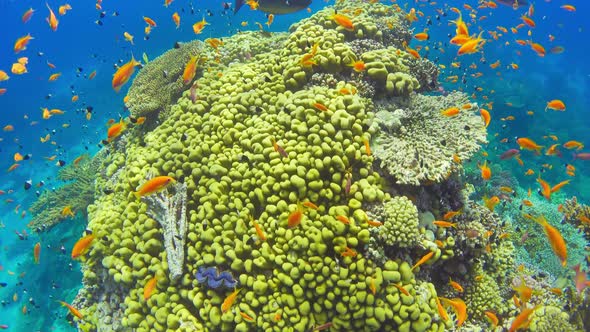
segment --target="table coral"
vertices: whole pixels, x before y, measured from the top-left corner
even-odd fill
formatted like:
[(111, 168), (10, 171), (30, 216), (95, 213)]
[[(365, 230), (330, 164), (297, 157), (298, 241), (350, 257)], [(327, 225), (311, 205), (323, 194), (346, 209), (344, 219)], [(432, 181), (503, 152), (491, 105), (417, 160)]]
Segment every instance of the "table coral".
[[(381, 168), (393, 177), (398, 184), (407, 184), (418, 185), (422, 183), (435, 182), (440, 182), (448, 178), (453, 171), (461, 166), (454, 161), (455, 154), (460, 160), (466, 160), (473, 156), (486, 141), (486, 130), (480, 116), (475, 114), (479, 106), (470, 103), (465, 93), (456, 92), (445, 96), (426, 96), (417, 94), (410, 97), (409, 101), (402, 99), (384, 101), (376, 106), (376, 117), (375, 124), (380, 130), (380, 134), (376, 136), (374, 151)], [(441, 115), (441, 111), (451, 107), (461, 107), (467, 104), (471, 105), (471, 110), (461, 112), (457, 117), (447, 117)]]

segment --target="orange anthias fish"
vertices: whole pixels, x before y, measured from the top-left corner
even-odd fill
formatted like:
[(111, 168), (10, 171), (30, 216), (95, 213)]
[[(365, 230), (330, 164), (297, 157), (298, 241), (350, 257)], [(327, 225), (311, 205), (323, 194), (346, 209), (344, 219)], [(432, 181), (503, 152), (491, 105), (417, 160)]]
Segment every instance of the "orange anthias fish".
[(354, 31), (354, 25), (351, 19), (348, 17), (344, 15), (336, 13), (335, 13), (328, 18), (332, 20), (340, 26), (349, 31)]
[(288, 217), (287, 221), (287, 225), (290, 229), (291, 228), (298, 226), (301, 222), (303, 215), (303, 211), (299, 205), (299, 203), (296, 209), (296, 210), (291, 212)]
[(223, 314), (224, 313), (228, 311), (236, 300), (237, 296), (241, 289), (237, 289), (226, 297), (221, 306), (221, 310)]
[(73, 260), (85, 254), (88, 250), (95, 237), (93, 234), (89, 234), (79, 239), (75, 244), (72, 250), (71, 256)]
[(351, 62), (346, 66), (348, 66), (352, 67), (355, 72), (362, 72), (366, 70), (366, 66), (364, 62), (365, 61), (359, 60)]
[(452, 117), (457, 115), (460, 113), (460, 109), (457, 107), (451, 107), (447, 109), (441, 111), (441, 115), (448, 117)]
[(557, 184), (552, 187), (551, 188), (550, 192), (553, 193), (554, 193), (560, 190), (561, 188), (570, 183), (570, 180), (566, 180)]
[(180, 25), (180, 21), (181, 19), (178, 13), (176, 12), (174, 13), (173, 13), (172, 17), (174, 24), (175, 22), (176, 28), (177, 29), (178, 29)]
[(499, 320), (495, 313), (491, 311), (485, 311), (484, 313), (492, 325), (493, 330), (494, 329), (498, 326), (499, 322)]
[(35, 10), (32, 9), (34, 8), (29, 8), (22, 16), (22, 21), (23, 23), (27, 23), (31, 18)]
[(148, 17), (145, 17), (144, 15), (143, 20), (151, 27), (157, 27), (156, 22), (152, 19)]
[(118, 68), (113, 77), (112, 84), (113, 89), (118, 93), (120, 89), (131, 77), (134, 74), (136, 66), (140, 65), (140, 62), (136, 61), (132, 55), (132, 59), (127, 63)]
[(563, 148), (564, 147), (571, 150), (572, 149), (580, 150), (584, 148), (584, 144), (580, 142), (571, 140), (573, 141), (569, 141), (563, 144)]
[(268, 18), (266, 23), (265, 24), (269, 27), (271, 26), (274, 21), (274, 14), (268, 14), (267, 18)]
[(114, 124), (109, 127), (107, 131), (107, 140), (108, 142), (112, 142), (115, 138), (119, 137), (125, 130), (127, 125), (123, 119), (121, 119), (120, 122)]
[(450, 211), (446, 213), (443, 215), (443, 219), (448, 220), (461, 213), (461, 210), (456, 210), (458, 211)]
[(26, 34), (28, 35), (18, 38), (14, 45), (14, 52), (17, 53), (22, 52), (20, 51), (26, 50), (26, 47), (30, 40), (34, 39), (30, 34)]
[(465, 291), (464, 290), (462, 286), (458, 283), (454, 281), (449, 277), (449, 285), (455, 289), (457, 291), (461, 293)]
[(72, 9), (71, 5), (67, 4), (65, 4), (59, 7), (58, 11), (59, 15), (64, 15), (68, 12), (67, 11)]
[(434, 252), (431, 251), (422, 257), (411, 269), (412, 271), (416, 268), (422, 265), (432, 258), (434, 256)]
[(453, 308), (456, 314), (457, 318), (457, 327), (460, 327), (464, 323), (467, 318), (467, 307), (463, 300), (459, 298), (450, 299), (442, 298), (441, 296), (442, 303)]
[(37, 242), (34, 247), (34, 258), (35, 264), (39, 264), (40, 256), (41, 247), (39, 242)]
[(489, 112), (490, 111), (488, 111), (484, 109), (480, 109), (480, 114), (484, 122), (486, 129), (489, 125), (491, 120), (491, 116)]
[(414, 38), (421, 41), (428, 40), (429, 40), (429, 36), (428, 33), (425, 32), (421, 32), (414, 35)]
[(483, 165), (477, 167), (479, 167), (481, 171), (481, 176), (483, 180), (487, 180), (486, 181), (491, 179), (492, 174), (491, 170), (487, 164), (487, 160), (485, 160)]
[(499, 197), (498, 196), (494, 196), (490, 198), (485, 197), (483, 198), (484, 202), (484, 205), (492, 212), (494, 211), (495, 207), (500, 201)]
[(174, 178), (167, 176), (157, 176), (147, 181), (138, 188), (133, 194), (138, 198), (145, 196), (147, 196), (165, 189), (169, 185), (175, 182)]
[(527, 327), (530, 322), (530, 318), (531, 314), (535, 311), (537, 307), (532, 307), (534, 308), (526, 308), (522, 309), (521, 313), (516, 317), (514, 319), (509, 329), (509, 332), (515, 332), (520, 329), (525, 328)]
[(546, 106), (545, 111), (547, 111), (547, 109), (550, 109), (558, 111), (565, 111), (566, 107), (563, 101), (556, 99), (548, 102)]
[(194, 54), (187, 63), (182, 74), (183, 82), (186, 85), (192, 82), (196, 74), (197, 68), (197, 63), (198, 57)]
[(434, 221), (433, 224), (439, 227), (446, 228), (454, 227), (455, 229), (457, 226), (457, 224), (455, 223), (450, 222), (446, 221)]
[(460, 47), (457, 54), (459, 55), (470, 54), (478, 52), (483, 44), (485, 43), (485, 39), (481, 38), (483, 31), (475, 38), (471, 38)]
[(63, 301), (58, 301), (61, 305), (67, 307), (69, 311), (71, 314), (79, 319), (83, 319), (83, 315), (75, 308), (69, 304)]
[(200, 21), (193, 24), (193, 30), (195, 34), (201, 34), (206, 25), (209, 25), (208, 21), (207, 23), (206, 21), (204, 17), (202, 17), (204, 18)]
[(156, 289), (157, 283), (157, 276), (155, 276), (149, 280), (148, 281), (144, 286), (143, 297), (146, 302), (151, 296)]
[(262, 241), (266, 241), (266, 236), (263, 231), (261, 227), (254, 219), (250, 214), (250, 219), (253, 224), (254, 227), (257, 235), (261, 242)]
[(518, 293), (519, 301), (522, 304), (526, 304), (531, 298), (533, 294), (533, 290), (531, 287), (527, 286), (524, 277), (521, 276), (521, 280), (520, 284), (516, 287), (512, 287), (512, 289)]
[(549, 184), (545, 181), (539, 177), (538, 179), (537, 177), (537, 181), (541, 186), (541, 193), (547, 200), (551, 200), (551, 188)]
[(56, 16), (52, 10), (46, 2), (46, 5), (49, 11), (49, 15), (46, 19), (50, 27), (53, 31), (56, 31), (58, 26), (59, 21), (57, 20)]
[(549, 224), (543, 215), (540, 215), (533, 219), (542, 226), (547, 237), (556, 256), (560, 259), (562, 266), (566, 267), (567, 261), (567, 247), (565, 242), (562, 236), (559, 231), (554, 227)]
[(517, 143), (520, 147), (520, 149), (532, 150), (533, 151), (540, 152), (540, 150), (545, 146), (541, 146), (536, 143), (532, 140), (528, 138), (520, 138), (516, 139)]

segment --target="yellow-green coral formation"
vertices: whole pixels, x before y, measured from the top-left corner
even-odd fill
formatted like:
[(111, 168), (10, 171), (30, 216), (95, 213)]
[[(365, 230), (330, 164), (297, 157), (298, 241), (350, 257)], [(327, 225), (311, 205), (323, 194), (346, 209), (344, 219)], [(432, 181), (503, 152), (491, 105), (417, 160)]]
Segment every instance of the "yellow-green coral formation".
[(583, 330), (570, 322), (570, 317), (567, 312), (556, 306), (544, 305), (536, 309), (531, 316), (530, 320), (530, 324), (528, 327), (529, 331), (534, 332), (547, 332), (562, 331), (581, 332)]
[[(156, 111), (163, 111), (167, 114), (169, 109), (189, 86), (183, 83), (182, 73), (191, 56), (196, 56), (200, 58), (198, 67), (207, 70), (222, 70), (226, 66), (235, 61), (245, 62), (258, 54), (262, 54), (281, 46), (288, 34), (280, 33), (268, 35), (263, 32), (242, 32), (223, 39), (223, 43), (215, 49), (208, 44), (198, 40), (187, 43), (179, 44), (178, 48), (171, 49), (148, 63), (140, 70), (129, 89), (127, 105), (134, 117), (145, 116)], [(197, 73), (202, 73), (200, 68)]]
[(377, 83), (377, 86), (384, 87), (387, 94), (397, 96), (408, 95), (413, 91), (418, 89), (420, 85), (417, 79), (409, 73), (409, 68), (404, 62), (404, 56), (408, 59), (412, 56), (395, 48), (390, 47), (385, 49), (370, 51), (364, 53), (360, 56), (366, 65), (367, 75)]
[(441, 111), (451, 107), (460, 107), (469, 103), (468, 97), (464, 93), (457, 92), (444, 96), (427, 96), (415, 94), (408, 99), (399, 99), (394, 102), (388, 101), (376, 105), (377, 110), (375, 123), (381, 130), (375, 141), (374, 153), (382, 169), (393, 177), (398, 184), (408, 184), (417, 185), (430, 182), (441, 182), (446, 179), (461, 166), (454, 159), (455, 154), (460, 160), (467, 160), (479, 149), (481, 144), (486, 142), (486, 131), (482, 120), (478, 113), (478, 108), (476, 104), (471, 104), (471, 109), (461, 111), (459, 115), (452, 117), (441, 116)]
[(480, 276), (477, 280), (468, 280), (469, 284), (465, 288), (465, 301), (469, 309), (469, 317), (472, 322), (482, 322), (486, 321), (485, 315), (485, 311), (490, 311), (496, 313), (497, 317), (501, 317), (509, 312), (510, 308), (510, 302), (502, 297), (503, 292), (496, 281), (496, 279), (488, 274), (483, 269), (480, 263), (473, 268), (471, 275)]
[[(352, 18), (355, 29), (351, 32), (338, 25), (331, 17), (334, 9), (325, 9), (291, 27), (291, 34), (281, 55), (290, 63), (284, 75), (288, 88), (300, 88), (308, 82), (312, 73), (317, 72), (316, 65), (321, 72), (332, 73), (339, 73), (351, 71), (351, 64), (358, 59), (364, 61), (366, 66), (366, 75), (376, 88), (376, 92), (383, 92), (389, 95), (400, 96), (406, 96), (421, 87), (420, 81), (425, 83), (424, 89), (430, 89), (436, 86), (436, 79), (438, 72), (435, 67), (428, 61), (414, 59), (409, 53), (401, 50), (403, 42), (407, 42), (406, 38), (390, 39), (390, 45), (384, 45), (384, 32), (378, 29), (377, 24), (383, 25), (393, 17), (397, 18), (399, 14), (394, 13), (388, 7), (358, 2), (344, 5), (349, 9), (355, 10), (360, 8), (360, 13)], [(317, 52), (311, 59), (315, 65), (309, 66), (297, 66), (301, 59), (316, 44)], [(399, 33), (407, 32), (407, 26), (401, 24)], [(357, 77), (362, 79), (365, 72)]]
[(87, 156), (76, 164), (72, 163), (67, 165), (58, 171), (57, 179), (66, 183), (54, 190), (47, 190), (42, 193), (29, 209), (33, 216), (29, 227), (36, 232), (46, 231), (59, 222), (72, 216), (62, 212), (65, 207), (69, 206), (74, 214), (81, 213), (85, 216), (88, 205), (94, 201), (95, 193), (95, 183), (96, 173), (104, 154), (99, 154), (91, 159)]
[[(141, 138), (136, 131), (125, 140), (124, 151), (114, 152), (101, 181), (115, 192), (100, 197), (92, 207), (89, 226), (99, 238), (88, 255), (85, 285), (95, 284), (84, 311), (88, 316), (97, 315), (95, 303), (104, 297), (105, 284), (126, 299), (114, 310), (123, 311), (122, 328), (140, 331), (188, 330), (241, 331), (298, 331), (329, 322), (338, 330), (442, 331), (445, 325), (437, 315), (434, 285), (414, 278), (409, 262), (386, 260), (381, 264), (364, 257), (371, 235), (365, 210), (390, 198), (381, 189), (383, 179), (372, 168), (373, 159), (364, 143), (371, 139), (372, 101), (357, 94), (345, 94), (339, 89), (309, 85), (310, 73), (342, 70), (354, 55), (342, 41), (341, 34), (352, 40), (360, 33), (337, 32), (324, 11), (296, 27), (281, 49), (257, 55), (250, 62), (222, 67), (223, 75), (207, 71), (197, 81), (199, 98), (191, 100), (189, 91), (185, 91), (162, 124)], [(175, 282), (171, 277), (164, 230), (159, 223), (161, 218), (149, 213), (150, 206), (130, 193), (154, 175), (169, 175), (186, 185), (188, 226), (185, 262), (181, 277)], [(213, 289), (197, 282), (194, 275), (201, 266), (213, 266), (232, 273), (238, 279), (240, 291), (233, 306), (222, 313), (222, 303), (233, 290)], [(363, 35), (379, 36), (369, 15), (357, 16)], [(300, 64), (301, 55), (311, 51), (317, 42), (317, 66), (306, 68)], [(144, 285), (155, 275), (157, 279), (156, 293), (144, 300)], [(289, 228), (288, 224), (301, 211), (303, 220)], [(318, 211), (301, 205), (308, 201), (318, 204)], [(396, 285), (404, 288), (410, 295), (403, 295)], [(335, 86), (347, 86), (344, 78)], [(408, 199), (396, 198), (401, 203), (411, 203)], [(249, 216), (256, 220), (259, 231)]]
[(383, 216), (382, 215), (383, 226), (376, 228), (377, 235), (385, 245), (403, 247), (415, 247), (419, 240), (420, 234), (418, 215), (418, 210), (410, 200), (404, 196), (398, 196), (393, 198), (389, 201), (384, 203)]

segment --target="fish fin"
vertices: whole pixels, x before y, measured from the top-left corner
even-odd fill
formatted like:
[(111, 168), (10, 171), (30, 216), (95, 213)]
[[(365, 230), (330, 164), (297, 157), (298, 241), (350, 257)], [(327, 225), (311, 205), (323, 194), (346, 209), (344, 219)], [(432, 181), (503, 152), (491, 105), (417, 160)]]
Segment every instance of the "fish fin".
[(235, 13), (237, 13), (242, 6), (243, 6), (244, 2), (243, 0), (235, 0), (234, 14)]

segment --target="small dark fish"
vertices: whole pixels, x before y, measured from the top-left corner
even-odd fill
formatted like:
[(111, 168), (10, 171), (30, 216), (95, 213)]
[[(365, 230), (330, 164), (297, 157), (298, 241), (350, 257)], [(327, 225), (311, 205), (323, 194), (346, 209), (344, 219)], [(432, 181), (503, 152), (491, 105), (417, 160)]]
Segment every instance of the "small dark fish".
[(6, 287), (7, 285), (7, 283), (5, 282), (0, 282), (0, 287)]
[(500, 155), (500, 159), (503, 160), (511, 159), (513, 157), (518, 154), (519, 154), (520, 151), (517, 149), (510, 149)]
[[(311, 4), (311, 0), (291, 0), (287, 1), (283, 0), (259, 0), (258, 2), (259, 6), (258, 9), (263, 12), (275, 14), (287, 14), (302, 10), (306, 8)], [(243, 0), (235, 0), (234, 14), (244, 5), (245, 1)]]
[(579, 159), (582, 160), (590, 160), (590, 153), (573, 153), (572, 156), (573, 156), (573, 160)]
[(475, 229), (468, 229), (465, 231), (465, 235), (469, 238), (471, 239), (479, 237), (480, 233)]
[(347, 171), (347, 176), (345, 188), (345, 193), (348, 195), (350, 192), (351, 187), (352, 183), (352, 174), (348, 172)]
[(58, 160), (56, 163), (56, 166), (62, 167), (63, 166), (67, 163), (66, 162), (62, 160)]
[(32, 180), (28, 179), (30, 180), (25, 181), (24, 185), (24, 189), (27, 190), (29, 190), (32, 186)]

